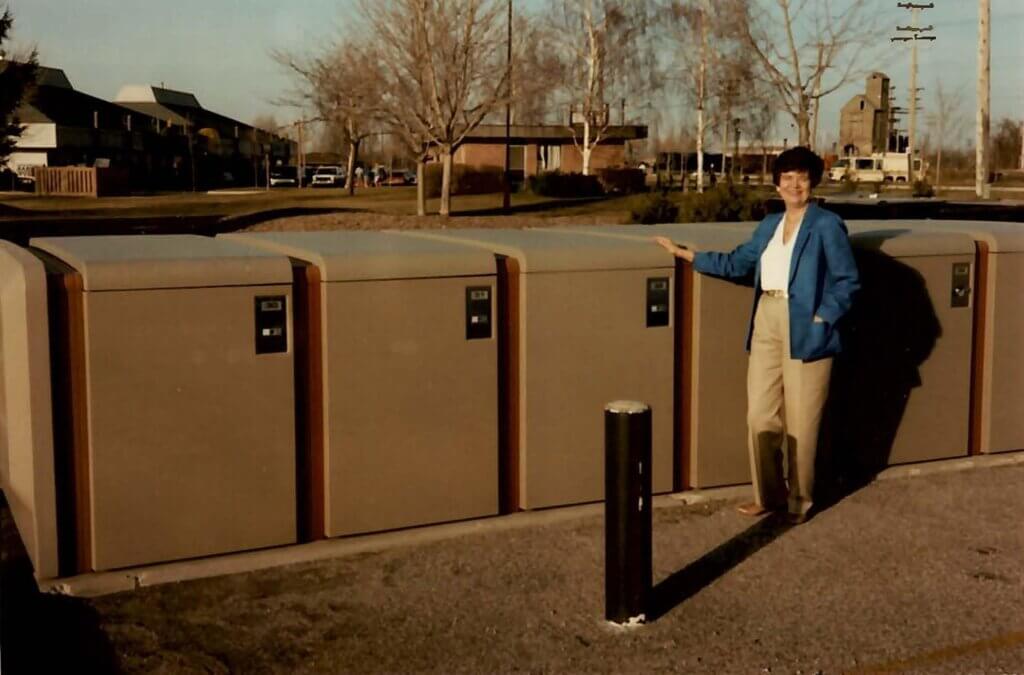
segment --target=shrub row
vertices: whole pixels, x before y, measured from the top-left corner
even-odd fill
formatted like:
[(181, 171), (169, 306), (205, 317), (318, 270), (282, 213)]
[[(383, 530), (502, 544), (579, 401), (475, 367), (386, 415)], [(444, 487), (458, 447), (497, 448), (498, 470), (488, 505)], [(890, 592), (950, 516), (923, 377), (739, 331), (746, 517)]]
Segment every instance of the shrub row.
[(765, 196), (755, 189), (727, 182), (706, 190), (702, 194), (692, 191), (685, 194), (669, 196), (668, 193), (653, 193), (640, 198), (631, 210), (632, 222), (651, 224), (673, 222), (730, 222), (760, 220), (767, 213)]
[(600, 181), (596, 176), (585, 176), (579, 173), (568, 173), (564, 174), (558, 171), (544, 172), (528, 177), (528, 189), (535, 194), (543, 196), (568, 198), (575, 197), (594, 197), (603, 195), (604, 191)]
[[(503, 191), (503, 171), (501, 167), (493, 166), (472, 167), (464, 164), (453, 164), (451, 177), (452, 195), (488, 194)], [(439, 163), (430, 163), (425, 166), (424, 177), (424, 190), (426, 198), (438, 198), (441, 193), (443, 166)]]

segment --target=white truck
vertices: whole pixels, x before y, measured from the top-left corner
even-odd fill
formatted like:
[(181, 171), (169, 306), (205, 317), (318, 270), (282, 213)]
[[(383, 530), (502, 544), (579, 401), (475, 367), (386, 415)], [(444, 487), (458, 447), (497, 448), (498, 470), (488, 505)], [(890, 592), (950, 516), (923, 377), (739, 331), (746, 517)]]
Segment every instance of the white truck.
[[(875, 153), (869, 156), (851, 156), (841, 157), (833, 163), (829, 171), (829, 177), (831, 181), (868, 182), (908, 182), (909, 153)], [(920, 157), (915, 157), (914, 162), (913, 180), (921, 180), (925, 178), (925, 168)]]
[(311, 183), (312, 187), (336, 187), (344, 185), (345, 179), (345, 171), (339, 166), (319, 166), (313, 174)]

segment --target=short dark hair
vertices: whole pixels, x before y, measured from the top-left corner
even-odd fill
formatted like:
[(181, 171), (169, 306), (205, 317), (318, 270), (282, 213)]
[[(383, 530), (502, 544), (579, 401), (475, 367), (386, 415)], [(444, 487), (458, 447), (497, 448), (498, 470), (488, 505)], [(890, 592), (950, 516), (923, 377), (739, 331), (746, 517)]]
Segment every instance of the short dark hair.
[(774, 161), (772, 172), (773, 182), (777, 187), (780, 183), (781, 173), (792, 171), (807, 172), (812, 188), (820, 183), (824, 170), (824, 160), (808, 148), (803, 146), (796, 146), (782, 152)]

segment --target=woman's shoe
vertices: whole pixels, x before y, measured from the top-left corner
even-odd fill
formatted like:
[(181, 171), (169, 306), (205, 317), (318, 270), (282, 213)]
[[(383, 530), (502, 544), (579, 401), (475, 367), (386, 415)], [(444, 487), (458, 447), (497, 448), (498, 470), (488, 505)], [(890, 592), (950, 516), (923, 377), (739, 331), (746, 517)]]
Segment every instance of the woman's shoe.
[(738, 506), (736, 510), (741, 514), (750, 517), (759, 517), (771, 513), (773, 510), (756, 503), (748, 503)]

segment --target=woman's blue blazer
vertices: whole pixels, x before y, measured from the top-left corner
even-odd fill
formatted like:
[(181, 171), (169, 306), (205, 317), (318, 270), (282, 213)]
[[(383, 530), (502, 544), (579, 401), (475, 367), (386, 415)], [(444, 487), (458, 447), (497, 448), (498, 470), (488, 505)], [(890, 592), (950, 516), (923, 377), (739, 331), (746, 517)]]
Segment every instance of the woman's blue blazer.
[[(841, 339), (835, 324), (850, 309), (854, 295), (860, 286), (858, 272), (844, 223), (839, 216), (812, 203), (808, 206), (796, 239), (790, 268), (788, 294), (791, 358), (811, 361), (831, 356), (841, 351)], [(759, 223), (750, 239), (729, 253), (699, 252), (695, 255), (694, 268), (701, 273), (733, 280), (742, 280), (754, 273), (755, 296), (745, 345), (749, 352), (755, 316), (761, 292), (761, 257), (782, 219), (783, 214), (770, 214)], [(816, 315), (822, 322), (813, 321)]]

